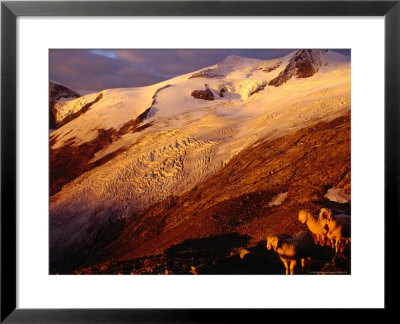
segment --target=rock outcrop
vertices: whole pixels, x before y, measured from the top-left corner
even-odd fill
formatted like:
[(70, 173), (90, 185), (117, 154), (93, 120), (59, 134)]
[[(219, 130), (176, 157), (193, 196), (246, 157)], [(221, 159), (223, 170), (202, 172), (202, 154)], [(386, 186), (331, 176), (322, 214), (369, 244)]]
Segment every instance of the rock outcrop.
[(225, 76), (217, 72), (217, 70), (213, 69), (208, 69), (195, 73), (189, 77), (189, 79), (196, 78), (222, 78)]
[(206, 90), (196, 90), (192, 91), (191, 96), (192, 96), (196, 99), (199, 99), (211, 101), (215, 99), (215, 98), (213, 94), (209, 88), (204, 89)]
[(52, 129), (56, 128), (56, 112), (54, 111), (54, 107), (56, 103), (64, 99), (71, 100), (82, 96), (80, 94), (64, 86), (51, 81), (50, 80), (49, 93), (49, 107), (50, 129)]
[(289, 63), (286, 67), (277, 77), (270, 81), (268, 85), (275, 86), (279, 86), (286, 82), (294, 76), (300, 78), (307, 78), (313, 76), (319, 69), (319, 67), (325, 64), (323, 56), (324, 52), (317, 50), (298, 50), (295, 54), (291, 59)]

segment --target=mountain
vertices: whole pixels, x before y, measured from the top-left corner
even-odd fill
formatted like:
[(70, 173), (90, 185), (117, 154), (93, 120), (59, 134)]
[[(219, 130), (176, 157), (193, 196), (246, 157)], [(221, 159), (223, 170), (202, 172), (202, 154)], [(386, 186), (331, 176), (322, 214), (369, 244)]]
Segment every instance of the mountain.
[(296, 221), (298, 209), (306, 207), (314, 211), (325, 205), (349, 211), (350, 201), (333, 202), (326, 197), (328, 189), (336, 190), (346, 196), (350, 196), (350, 61), (344, 56), (327, 50), (297, 50), (282, 58), (267, 61), (231, 56), (212, 66), (146, 87), (105, 90), (61, 103), (60, 116), (75, 116), (50, 134), (50, 268), (52, 273), (65, 272), (111, 260), (126, 261), (156, 255), (187, 240), (238, 233), (249, 238), (247, 245), (263, 241), (266, 232), (281, 231), (294, 235), (305, 228)]

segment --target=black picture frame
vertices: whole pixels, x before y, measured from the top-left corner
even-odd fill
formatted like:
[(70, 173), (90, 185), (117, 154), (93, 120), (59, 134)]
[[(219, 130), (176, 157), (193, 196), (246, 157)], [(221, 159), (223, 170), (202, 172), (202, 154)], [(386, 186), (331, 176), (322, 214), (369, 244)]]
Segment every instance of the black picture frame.
[[(400, 217), (399, 173), (400, 83), (400, 0), (395, 1), (150, 1), (104, 1), (100, 2), (36, 1), (5, 1), (1, 3), (1, 322), (10, 323), (96, 323), (133, 323), (154, 322), (159, 323), (238, 322), (244, 317), (250, 320), (259, 316), (271, 316), (279, 310), (261, 309), (97, 309), (16, 309), (16, 193), (17, 189), (16, 178), (16, 53), (16, 19), (20, 16), (384, 16), (385, 24), (385, 180), (385, 311), (396, 309), (396, 291), (399, 282), (392, 256), (398, 256), (398, 243), (394, 240), (399, 237)], [(373, 256), (368, 262), (373, 266)]]

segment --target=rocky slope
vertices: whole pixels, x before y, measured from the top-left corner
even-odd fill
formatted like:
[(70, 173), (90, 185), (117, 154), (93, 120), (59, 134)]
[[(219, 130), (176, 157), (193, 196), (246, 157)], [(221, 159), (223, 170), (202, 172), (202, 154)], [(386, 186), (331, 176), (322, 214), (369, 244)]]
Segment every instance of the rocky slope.
[(279, 86), (288, 81), (291, 77), (303, 78), (307, 78), (312, 76), (317, 73), (320, 67), (328, 64), (322, 53), (311, 50), (298, 50), (295, 54), (290, 60), (288, 64), (282, 72), (274, 79), (269, 82), (269, 85)]
[[(185, 194), (177, 197), (171, 197), (155, 206), (141, 216), (139, 221), (134, 221), (126, 227), (119, 240), (110, 250), (117, 256), (125, 259), (159, 253), (171, 245), (179, 243), (185, 239), (215, 235), (237, 231), (242, 234), (250, 235), (254, 241), (264, 240), (267, 233), (285, 233), (293, 235), (305, 228), (297, 222), (298, 210), (305, 208), (317, 212), (322, 204), (327, 204), (324, 196), (330, 187), (340, 188), (349, 193), (351, 173), (350, 168), (350, 120), (348, 115), (327, 123), (322, 123), (273, 141), (264, 140), (253, 145), (234, 157), (226, 166)], [(287, 197), (279, 206), (269, 205), (273, 197), (282, 193), (287, 193)]]
[[(92, 266), (81, 268), (71, 272), (77, 274), (164, 274), (170, 275), (177, 274), (281, 274), (286, 272), (283, 264), (276, 253), (265, 248), (265, 240), (257, 243), (249, 243), (250, 237), (236, 233), (231, 233), (196, 239), (189, 239), (167, 249), (161, 254), (123, 261), (108, 261)], [(331, 246), (316, 246), (309, 270), (305, 273), (298, 264), (295, 268), (295, 274), (351, 274), (350, 248), (335, 256)]]

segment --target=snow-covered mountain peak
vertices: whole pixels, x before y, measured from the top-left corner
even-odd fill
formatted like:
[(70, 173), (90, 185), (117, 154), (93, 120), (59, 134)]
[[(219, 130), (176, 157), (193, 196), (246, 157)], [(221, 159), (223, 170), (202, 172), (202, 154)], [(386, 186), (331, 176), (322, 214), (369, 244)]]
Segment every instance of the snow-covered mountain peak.
[(234, 61), (232, 62), (234, 62), (246, 60), (249, 60), (249, 58), (244, 57), (236, 55), (230, 55), (226, 57), (219, 63), (226, 62)]
[[(201, 111), (213, 109), (225, 113), (246, 114), (250, 111), (260, 114), (277, 98), (281, 100), (321, 87), (325, 82), (332, 84), (328, 75), (324, 76), (320, 73), (327, 73), (338, 70), (338, 65), (348, 62), (348, 58), (340, 54), (327, 50), (304, 49), (294, 51), (283, 57), (269, 60), (263, 60), (232, 55), (225, 58), (217, 64), (191, 74), (187, 74), (146, 87), (104, 90), (100, 93), (94, 93), (66, 102), (58, 103), (56, 107), (57, 122), (61, 122), (63, 119), (82, 115), (79, 119), (57, 131), (54, 136), (58, 135), (57, 148), (73, 138), (74, 143), (88, 142), (97, 136), (98, 129), (119, 129), (146, 111), (151, 112), (146, 116), (157, 123), (175, 116), (188, 113), (198, 116)], [(286, 89), (276, 90), (288, 82), (295, 84), (297, 79), (311, 78), (311, 83), (302, 85), (298, 90), (293, 89), (286, 95), (281, 95)], [(204, 100), (191, 94), (205, 91), (211, 93), (207, 98), (212, 100)], [(311, 77), (317, 74), (321, 80), (314, 84)], [(342, 76), (333, 76), (338, 83)], [(347, 70), (342, 73), (345, 80), (348, 74)]]
[[(302, 78), (309, 77), (322, 70), (330, 70), (339, 66), (350, 62), (349, 58), (343, 55), (330, 50), (318, 49), (301, 49), (292, 52), (283, 57), (267, 60), (263, 60), (232, 55), (227, 57), (215, 65), (209, 67), (198, 71), (190, 75), (189, 79), (197, 78), (216, 79), (239, 79), (264, 78), (266, 73), (275, 72), (267, 76), (271, 80), (279, 76), (277, 75), (285, 70), (290, 71), (286, 79), (281, 77), (281, 81), (275, 84), (282, 85), (282, 80), (287, 81), (293, 76)], [(263, 73), (253, 73), (257, 71), (262, 71)], [(275, 85), (273, 81), (272, 85)]]
[(250, 58), (243, 57), (235, 55), (232, 55), (228, 56), (218, 63), (218, 66), (221, 68), (225, 66), (227, 67), (236, 68), (245, 65), (250, 65), (261, 62), (263, 60), (258, 59)]
[(244, 75), (256, 65), (264, 61), (258, 59), (248, 58), (232, 55), (225, 58), (221, 61), (215, 65), (199, 71), (191, 75), (190, 78), (224, 78), (241, 77), (243, 73)]

